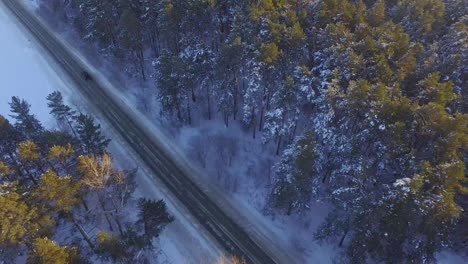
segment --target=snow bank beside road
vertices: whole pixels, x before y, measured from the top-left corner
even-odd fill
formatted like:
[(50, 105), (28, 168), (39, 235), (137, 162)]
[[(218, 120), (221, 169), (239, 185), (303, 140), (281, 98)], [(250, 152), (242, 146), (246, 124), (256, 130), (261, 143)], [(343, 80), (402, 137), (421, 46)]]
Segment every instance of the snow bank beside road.
[(31, 109), (46, 126), (50, 126), (54, 124), (47, 108), (46, 97), (49, 93), (55, 90), (62, 90), (65, 86), (65, 82), (61, 80), (53, 69), (48, 63), (46, 58), (36, 46), (29, 36), (21, 31), (17, 21), (12, 18), (3, 3), (0, 3), (0, 34), (1, 38), (0, 45), (0, 114), (6, 117), (10, 114), (8, 102), (10, 102), (12, 96), (17, 96), (28, 101), (32, 105)]

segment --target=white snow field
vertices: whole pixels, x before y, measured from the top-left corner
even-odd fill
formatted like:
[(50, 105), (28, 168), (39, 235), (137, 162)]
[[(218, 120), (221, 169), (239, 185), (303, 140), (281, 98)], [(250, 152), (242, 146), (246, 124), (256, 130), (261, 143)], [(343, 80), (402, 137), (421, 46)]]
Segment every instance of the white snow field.
[(0, 114), (8, 118), (10, 113), (8, 102), (10, 102), (12, 96), (17, 96), (28, 101), (32, 105), (31, 110), (46, 126), (52, 125), (52, 118), (48, 115), (48, 111), (45, 97), (52, 91), (65, 88), (65, 82), (59, 77), (48, 63), (46, 57), (31, 38), (29, 35), (25, 34), (21, 31), (17, 21), (11, 18), (4, 6), (0, 2)]

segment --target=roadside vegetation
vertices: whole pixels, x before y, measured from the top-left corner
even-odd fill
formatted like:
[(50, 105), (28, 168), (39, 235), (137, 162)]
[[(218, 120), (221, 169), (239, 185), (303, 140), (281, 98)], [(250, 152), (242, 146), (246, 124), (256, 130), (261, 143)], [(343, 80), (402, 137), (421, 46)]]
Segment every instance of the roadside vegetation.
[(94, 263), (99, 260), (105, 263), (145, 263), (150, 259), (156, 259), (154, 243), (166, 225), (175, 220), (168, 212), (163, 200), (136, 199), (133, 195), (135, 188), (134, 178), (135, 170), (117, 170), (112, 157), (106, 150), (110, 140), (103, 135), (100, 127), (91, 116), (78, 113), (63, 103), (61, 93), (55, 92), (47, 97), (52, 115), (57, 119), (60, 129), (52, 130), (45, 128), (30, 111), (30, 105), (25, 101), (13, 96), (10, 105), (12, 122), (0, 115), (0, 259), (9, 263), (21, 262), (46, 264), (83, 263)]
[[(41, 11), (70, 26), (86, 41), (98, 46), (101, 53), (121, 63), (127, 75), (154, 84), (154, 94), (161, 106), (161, 113), (174, 127), (197, 126), (203, 121), (221, 121), (227, 129), (239, 123), (245, 136), (257, 139), (277, 157), (274, 165), (260, 173), (266, 175), (271, 169), (273, 176), (256, 179), (269, 188), (265, 204), (266, 211), (289, 216), (304, 213), (317, 201), (331, 205), (330, 213), (312, 236), (319, 242), (333, 243), (342, 249), (337, 261), (348, 263), (433, 263), (438, 252), (448, 249), (465, 254), (468, 250), (468, 181), (466, 168), (468, 140), (468, 90), (467, 77), (468, 53), (467, 6), (464, 0), (319, 0), (315, 1), (305, 0), (99, 0), (41, 1)], [(229, 167), (238, 149), (221, 140), (218, 148)], [(206, 144), (194, 142), (195, 156), (202, 167), (207, 167)], [(38, 176), (32, 175), (29, 184), (40, 183)], [(36, 160), (27, 160), (27, 166), (35, 166)], [(99, 150), (93, 158), (102, 159)]]

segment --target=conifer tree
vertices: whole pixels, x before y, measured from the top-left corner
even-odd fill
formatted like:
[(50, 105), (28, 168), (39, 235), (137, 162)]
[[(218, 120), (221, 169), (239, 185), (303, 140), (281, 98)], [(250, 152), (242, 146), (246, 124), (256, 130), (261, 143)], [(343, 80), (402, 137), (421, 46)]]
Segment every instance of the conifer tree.
[(10, 108), (12, 113), (10, 116), (16, 121), (15, 126), (21, 134), (27, 138), (32, 138), (37, 137), (39, 133), (43, 132), (43, 128), (41, 124), (37, 119), (34, 114), (30, 114), (30, 105), (26, 101), (21, 99), (17, 97), (13, 97), (10, 103)]
[(29, 198), (19, 193), (20, 191), (15, 183), (10, 183), (1, 186), (0, 205), (0, 212), (2, 216), (0, 219), (0, 247), (16, 247), (22, 244), (31, 243), (35, 238), (45, 236), (50, 236), (55, 222), (43, 212), (41, 207), (31, 206)]
[(98, 252), (104, 259), (108, 259), (115, 263), (116, 262), (121, 262), (130, 261), (131, 256), (129, 254), (125, 244), (119, 236), (110, 234), (104, 231), (100, 231), (97, 235), (97, 248)]
[(313, 134), (309, 133), (306, 137), (300, 138), (287, 149), (284, 153), (280, 164), (279, 164), (276, 172), (277, 176), (271, 196), (271, 200), (272, 206), (280, 210), (289, 215), (295, 211), (301, 211), (306, 209), (311, 201), (313, 191), (311, 188), (314, 175), (315, 150), (315, 146)]
[(88, 115), (80, 114), (76, 120), (76, 126), (75, 128), (85, 154), (97, 155), (101, 155), (105, 150), (110, 142), (110, 140), (105, 138), (102, 134), (101, 130), (101, 126), (99, 124), (95, 124), (94, 120), (95, 119)]
[(166, 225), (174, 221), (174, 217), (169, 214), (165, 203), (162, 199), (157, 201), (141, 198), (138, 203), (139, 212), (138, 217), (137, 224), (143, 226), (144, 236), (147, 241), (149, 246), (152, 240), (158, 237)]
[(62, 95), (60, 92), (56, 91), (47, 96), (48, 104), (47, 104), (50, 109), (50, 114), (52, 114), (58, 121), (62, 122), (62, 121), (66, 123), (68, 127), (75, 137), (77, 137), (76, 131), (75, 131), (73, 123), (74, 121), (77, 117), (76, 112), (73, 110), (68, 106), (64, 104)]
[[(11, 170), (19, 171), (20, 167), (19, 158), (17, 154), (17, 146), (21, 140), (21, 136), (19, 132), (13, 127), (7, 119), (0, 115), (0, 157), (2, 161), (9, 165)], [(18, 176), (24, 176), (23, 174)]]
[(86, 242), (91, 249), (94, 249), (94, 244), (82, 225), (79, 222), (73, 210), (78, 206), (81, 201), (80, 196), (82, 195), (81, 188), (81, 184), (69, 176), (59, 177), (53, 170), (48, 170), (46, 174), (43, 175), (40, 185), (33, 190), (33, 195), (53, 213), (65, 215), (75, 226), (83, 237)]

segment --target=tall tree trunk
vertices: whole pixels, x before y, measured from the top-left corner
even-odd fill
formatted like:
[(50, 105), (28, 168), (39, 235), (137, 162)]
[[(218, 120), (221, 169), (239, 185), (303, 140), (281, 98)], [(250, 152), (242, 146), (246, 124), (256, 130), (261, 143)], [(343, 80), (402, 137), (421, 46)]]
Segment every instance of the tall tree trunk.
[(192, 124), (192, 122), (191, 109), (190, 104), (189, 102), (187, 106), (188, 116), (188, 123), (191, 127)]
[(347, 228), (344, 233), (341, 239), (340, 238), (339, 247), (343, 247), (342, 246), (347, 235), (349, 231), (349, 229)]
[[(283, 135), (279, 135), (277, 146), (276, 153), (277, 157), (279, 155), (281, 146), (282, 140)], [(286, 117), (286, 114), (282, 114), (281, 124), (281, 128), (285, 127), (284, 126), (285, 121)]]
[(298, 120), (296, 118), (295, 122), (293, 132), (289, 140), (291, 142), (293, 141), (297, 131), (298, 124)]
[[(74, 137), (78, 140), (79, 140), (79, 138), (76, 131), (73, 126), (72, 123), (72, 122), (69, 118), (65, 116), (65, 119)], [(82, 144), (79, 144), (79, 146), (82, 152), (82, 154), (85, 154), (86, 152)]]
[(207, 106), (208, 116), (208, 120), (211, 120), (212, 116), (211, 118), (211, 104), (210, 93), (209, 86), (208, 84), (206, 88), (207, 92)]
[(266, 110), (269, 111), (270, 111), (271, 107), (271, 103), (272, 93), (271, 89), (268, 89), (266, 96)]
[(113, 232), (114, 230), (111, 222), (108, 215), (107, 211), (105, 207), (105, 205), (100, 196), (99, 194), (98, 196), (98, 200), (104, 213), (105, 218), (109, 226), (109, 230)]
[(138, 53), (137, 57), (139, 62), (140, 69), (143, 80), (144, 81), (146, 81), (146, 77), (144, 61), (144, 57), (143, 52), (141, 47), (140, 46), (137, 53)]
[(81, 202), (82, 202), (83, 206), (87, 212), (88, 210), (89, 212), (89, 208), (86, 202), (83, 197), (80, 197)]
[(116, 217), (114, 218), (118, 227), (119, 231), (119, 232), (121, 235), (122, 237), (124, 234), (123, 228), (122, 226), (119, 219), (117, 218), (119, 217)]
[(183, 119), (181, 111), (180, 107), (181, 108), (179, 104), (177, 104), (177, 117), (179, 121), (180, 122), (182, 123), (183, 121)]
[(238, 102), (238, 81), (237, 74), (235, 74), (234, 94), (234, 98), (233, 113), (233, 118), (235, 121), (237, 116)]
[(179, 54), (180, 50), (179, 45), (179, 36), (177, 34), (179, 33), (175, 33), (175, 39), (176, 43), (175, 44), (176, 50), (176, 54)]
[(224, 122), (226, 127), (229, 127), (229, 115), (230, 114), (226, 113), (224, 115)]
[(291, 202), (288, 207), (287, 215), (290, 216), (292, 212), (293, 207), (293, 203)]
[(150, 30), (150, 37), (151, 47), (153, 51), (155, 57), (158, 58), (159, 58), (159, 41), (157, 35), (158, 35), (157, 30)]
[(264, 113), (264, 107), (262, 106), (260, 113), (259, 129), (260, 133), (263, 129), (263, 125)]
[(253, 107), (252, 112), (252, 119), (253, 135), (253, 139), (257, 138), (256, 137), (256, 122), (255, 107)]
[(153, 54), (156, 58), (158, 57), (156, 53), (157, 53), (156, 50), (155, 38), (154, 33), (152, 30), (149, 30), (150, 34), (149, 32), (150, 40), (150, 45), (153, 52)]
[(65, 116), (65, 119), (74, 137), (78, 139), (79, 138), (74, 128), (73, 127), (71, 122), (68, 117)]
[(278, 140), (278, 142), (276, 152), (277, 157), (278, 156), (280, 152), (280, 148), (282, 141), (282, 136), (280, 136)]
[(69, 216), (72, 221), (72, 222), (79, 231), (91, 249), (94, 251), (95, 247), (95, 246), (90, 238), (84, 229), (78, 222), (74, 216), (75, 215), (71, 214)]
[[(119, 232), (122, 235), (120, 236), (124, 236), (124, 233), (122, 225), (119, 219), (120, 212), (119, 208), (116, 204), (114, 199), (111, 197), (112, 204), (114, 209), (116, 213), (117, 214), (113, 215), (115, 221), (117, 225)], [(123, 208), (123, 205), (122, 206)]]
[(192, 100), (195, 104), (196, 101), (196, 97), (195, 93), (194, 88), (195, 85), (191, 85), (191, 94)]
[(323, 178), (322, 179), (322, 184), (324, 184), (331, 172), (330, 168), (329, 170), (328, 168), (324, 174)]

